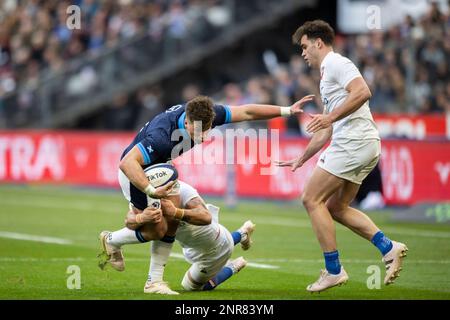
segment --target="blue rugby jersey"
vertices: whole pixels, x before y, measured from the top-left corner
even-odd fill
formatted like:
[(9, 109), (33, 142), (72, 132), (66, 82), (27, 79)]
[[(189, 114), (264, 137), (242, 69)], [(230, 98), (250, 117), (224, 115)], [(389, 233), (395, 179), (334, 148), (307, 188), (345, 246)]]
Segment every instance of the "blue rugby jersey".
[[(121, 159), (135, 146), (138, 146), (144, 159), (144, 169), (152, 164), (163, 163), (171, 160), (172, 151), (183, 139), (187, 139), (191, 142), (189, 149), (194, 146), (194, 142), (189, 138), (185, 128), (184, 123), (186, 116), (185, 110), (186, 104), (176, 105), (161, 113), (145, 124), (135, 137), (131, 144), (123, 152)], [(231, 112), (229, 106), (214, 104), (215, 117), (212, 124), (212, 128), (231, 122)], [(184, 138), (178, 134), (178, 139), (171, 140), (173, 131), (180, 129), (180, 133), (184, 134)], [(182, 149), (176, 153), (181, 154), (186, 149)]]

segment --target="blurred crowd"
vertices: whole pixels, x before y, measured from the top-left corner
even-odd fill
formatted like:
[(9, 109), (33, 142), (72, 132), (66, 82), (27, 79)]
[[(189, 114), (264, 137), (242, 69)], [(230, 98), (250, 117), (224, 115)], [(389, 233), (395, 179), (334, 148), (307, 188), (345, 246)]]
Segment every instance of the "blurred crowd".
[[(416, 20), (407, 15), (402, 23), (393, 27), (389, 30), (349, 36), (337, 35), (335, 46), (336, 51), (350, 58), (359, 67), (373, 94), (370, 104), (373, 113), (412, 113), (417, 114), (450, 112), (450, 14), (441, 12), (435, 4), (431, 4), (430, 9), (427, 14)], [(275, 53), (268, 51), (262, 56), (267, 72), (257, 74), (244, 83), (226, 83), (221, 92), (215, 94), (216, 98), (225, 104), (236, 105), (248, 103), (262, 103), (282, 105), (288, 105), (308, 94), (314, 94), (320, 98), (319, 88), (320, 74), (306, 65), (300, 54), (292, 55), (287, 63), (280, 62)], [(186, 101), (205, 90), (201, 85), (188, 84), (183, 91), (183, 99)], [(287, 127), (291, 133), (299, 132), (300, 128), (297, 119), (289, 119)], [(321, 112), (321, 102), (317, 101), (307, 107), (310, 112)], [(157, 89), (154, 93), (148, 92), (144, 95), (147, 101), (158, 101)]]
[[(57, 72), (64, 68), (65, 63), (85, 53), (94, 54), (103, 48), (112, 47), (119, 43), (140, 35), (148, 34), (155, 43), (164, 39), (167, 46), (164, 54), (168, 56), (179, 48), (180, 42), (189, 34), (190, 38), (201, 40), (210, 35), (211, 29), (223, 27), (230, 22), (230, 12), (222, 0), (42, 0), (1, 0), (0, 5), (0, 97), (7, 93), (15, 90), (17, 86), (33, 86), (39, 79), (39, 71)], [(72, 5), (79, 6), (81, 14), (81, 28), (70, 30), (67, 26), (68, 18), (75, 13), (67, 8)]]
[[(373, 94), (370, 106), (374, 113), (419, 113), (450, 112), (450, 15), (440, 11), (436, 4), (432, 4), (428, 13), (416, 21), (409, 16), (400, 24), (384, 32), (380, 31), (367, 34), (345, 36), (337, 35), (335, 46), (336, 51), (348, 57), (359, 67)], [(307, 94), (315, 94), (319, 97), (318, 84), (320, 79), (318, 72), (310, 70), (304, 62), (299, 51), (299, 55), (293, 55), (287, 64), (279, 63), (273, 52), (267, 52), (263, 58), (269, 73), (253, 77), (245, 84), (225, 84), (222, 96), (227, 103), (238, 104), (249, 102), (273, 103), (287, 105)]]
[[(63, 69), (68, 62), (84, 53), (93, 55), (105, 48), (111, 47), (141, 34), (150, 35), (154, 42), (165, 41), (164, 57), (178, 51), (186, 35), (202, 40), (212, 36), (211, 29), (224, 28), (232, 22), (231, 14), (226, 0), (26, 0), (1, 0), (0, 5), (0, 98), (18, 87), (31, 87), (36, 85), (43, 73), (56, 73)], [(356, 63), (372, 90), (371, 110), (380, 113), (408, 112), (413, 113), (450, 112), (450, 17), (448, 12), (441, 12), (436, 4), (431, 4), (428, 13), (416, 20), (409, 16), (400, 24), (387, 30), (355, 35), (337, 35), (335, 49)], [(247, 103), (269, 103), (288, 105), (307, 94), (314, 94), (319, 97), (318, 86), (319, 74), (306, 66), (299, 53), (294, 55), (286, 62), (279, 61), (275, 53), (268, 50), (262, 56), (266, 71), (255, 70), (255, 75), (244, 83), (225, 83), (221, 92), (210, 92), (206, 83), (188, 84), (183, 91), (183, 99), (187, 100), (200, 93), (212, 95), (224, 103), (235, 105)], [(106, 129), (127, 130), (137, 128), (162, 110), (162, 89), (156, 86), (142, 88), (130, 95), (118, 95), (108, 107), (101, 122), (94, 125)], [(68, 14), (67, 9), (72, 3), (82, 8), (81, 30), (69, 30), (66, 25)], [(308, 107), (320, 111), (320, 100)]]

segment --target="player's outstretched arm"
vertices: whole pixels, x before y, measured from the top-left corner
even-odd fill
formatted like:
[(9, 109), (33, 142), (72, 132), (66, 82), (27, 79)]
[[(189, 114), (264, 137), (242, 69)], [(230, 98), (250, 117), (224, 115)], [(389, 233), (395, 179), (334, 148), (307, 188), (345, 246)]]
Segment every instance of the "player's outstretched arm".
[(211, 223), (212, 217), (208, 210), (200, 198), (196, 197), (188, 202), (185, 209), (176, 208), (174, 204), (169, 200), (161, 199), (161, 206), (163, 210), (163, 214), (170, 217), (187, 222), (193, 225), (207, 225)]
[(151, 185), (142, 168), (144, 164), (144, 159), (140, 149), (135, 145), (125, 156), (120, 162), (119, 167), (128, 178), (133, 185), (137, 188), (151, 197), (159, 199), (167, 196), (170, 192), (175, 182), (175, 180), (161, 187), (155, 188)]
[(288, 116), (298, 114), (303, 112), (303, 108), (306, 104), (314, 99), (314, 95), (309, 95), (296, 102), (292, 105), (287, 107), (282, 107), (274, 105), (249, 104), (238, 106), (230, 106), (231, 116), (231, 122), (237, 122), (269, 119), (282, 116)]
[(312, 137), (308, 145), (305, 150), (304, 154), (294, 159), (285, 161), (275, 161), (275, 165), (282, 167), (290, 167), (293, 172), (300, 167), (313, 156), (322, 149), (324, 145), (328, 142), (332, 135), (332, 127), (329, 127), (316, 132)]

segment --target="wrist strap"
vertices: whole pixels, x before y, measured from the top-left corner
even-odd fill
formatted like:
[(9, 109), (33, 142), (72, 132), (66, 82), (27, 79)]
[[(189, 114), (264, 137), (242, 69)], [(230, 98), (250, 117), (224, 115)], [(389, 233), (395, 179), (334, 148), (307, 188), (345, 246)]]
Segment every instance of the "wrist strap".
[(175, 219), (182, 220), (184, 216), (185, 212), (184, 209), (182, 209), (176, 208), (176, 211), (174, 217)]
[(150, 183), (144, 190), (144, 191), (147, 195), (151, 197), (155, 194), (156, 190), (156, 188), (154, 188)]
[(280, 113), (282, 117), (287, 117), (291, 116), (291, 107), (280, 107)]

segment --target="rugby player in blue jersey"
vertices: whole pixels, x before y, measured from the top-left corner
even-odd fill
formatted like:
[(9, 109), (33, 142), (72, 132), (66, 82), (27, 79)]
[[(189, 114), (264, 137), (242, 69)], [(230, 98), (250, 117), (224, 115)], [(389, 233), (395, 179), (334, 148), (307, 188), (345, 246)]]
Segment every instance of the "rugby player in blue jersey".
[[(248, 104), (239, 106), (232, 106), (216, 104), (209, 97), (199, 96), (186, 103), (174, 106), (153, 118), (138, 132), (133, 141), (124, 151), (120, 162), (119, 181), (125, 197), (130, 203), (130, 212), (127, 217), (127, 221), (141, 225), (137, 230), (132, 230), (126, 227), (115, 232), (103, 231), (100, 235), (105, 260), (99, 266), (104, 267), (108, 262), (115, 270), (124, 271), (124, 262), (121, 247), (126, 244), (144, 243), (153, 240), (152, 246), (151, 253), (153, 262), (163, 265), (166, 263), (174, 241), (179, 219), (166, 216), (161, 209), (148, 209), (148, 196), (152, 198), (166, 198), (171, 200), (177, 208), (181, 207), (177, 186), (175, 182), (156, 188), (152, 187), (143, 170), (153, 164), (164, 163), (192, 148), (195, 144), (205, 141), (212, 128), (229, 123), (246, 121), (270, 119), (281, 116), (288, 116), (301, 113), (304, 105), (313, 100), (315, 96), (309, 95), (288, 107), (269, 105)], [(196, 210), (184, 210), (184, 221), (195, 223)]]

